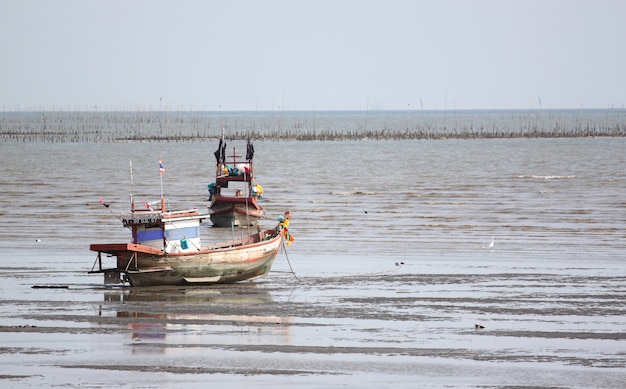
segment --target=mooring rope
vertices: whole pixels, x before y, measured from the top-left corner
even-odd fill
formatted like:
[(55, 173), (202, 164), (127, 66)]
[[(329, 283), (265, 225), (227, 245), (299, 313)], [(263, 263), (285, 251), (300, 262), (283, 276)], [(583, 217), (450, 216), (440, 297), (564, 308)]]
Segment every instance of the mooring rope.
[(282, 241), (283, 250), (285, 254), (287, 261), (288, 264), (291, 271), (291, 273), (294, 277), (295, 279), (299, 281), (299, 279), (296, 275), (294, 271), (290, 262), (286, 248), (286, 245), (284, 239)]

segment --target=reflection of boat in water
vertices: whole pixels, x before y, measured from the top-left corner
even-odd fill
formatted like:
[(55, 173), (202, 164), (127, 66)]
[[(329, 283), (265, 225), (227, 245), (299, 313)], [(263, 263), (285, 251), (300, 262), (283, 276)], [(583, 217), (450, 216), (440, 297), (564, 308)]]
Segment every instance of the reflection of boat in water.
[(154, 303), (158, 304), (159, 311), (167, 311), (171, 314), (175, 311), (186, 310), (197, 305), (198, 310), (204, 310), (208, 307), (223, 305), (233, 309), (239, 306), (248, 306), (252, 304), (264, 304), (273, 302), (270, 291), (257, 287), (256, 283), (238, 283), (234, 284), (205, 286), (191, 285), (183, 287), (175, 286), (154, 286), (142, 288), (130, 288), (106, 290), (104, 297), (106, 301), (117, 301), (125, 304), (139, 303), (143, 306)]
[(270, 336), (274, 342), (277, 336), (281, 339), (288, 334), (289, 325), (293, 319), (285, 316), (267, 315), (266, 306), (274, 302), (270, 292), (253, 283), (224, 285), (176, 287), (172, 286), (136, 288), (109, 289), (104, 292), (104, 300), (109, 302), (110, 313), (118, 320), (132, 330), (132, 336), (134, 340), (165, 339), (168, 333), (184, 331), (185, 336), (195, 336), (196, 332), (205, 333), (205, 326), (223, 326), (219, 336), (224, 336), (230, 332), (240, 337), (241, 329), (249, 326), (257, 332), (259, 328), (265, 328), (264, 336)]
[[(105, 283), (119, 283), (121, 277), (133, 286), (230, 283), (245, 280), (264, 275), (268, 273), (280, 249), (283, 237), (279, 226), (273, 229), (265, 230), (258, 229), (255, 233), (225, 242), (202, 246), (200, 239), (200, 223), (209, 216), (198, 213), (197, 209), (178, 211), (170, 211), (166, 209), (165, 200), (161, 198), (161, 209), (136, 210), (131, 200), (131, 213), (118, 216), (124, 226), (130, 228), (132, 233), (132, 243), (92, 244), (89, 249), (98, 253), (96, 261), (90, 273), (105, 273)], [(103, 268), (103, 254), (116, 257), (115, 267)]]
[[(216, 227), (247, 226), (255, 226), (264, 215), (266, 211), (258, 204), (258, 199), (263, 193), (262, 187), (255, 183), (253, 158), (254, 154), (254, 147), (249, 139), (245, 158), (237, 155), (234, 147), (232, 155), (226, 156), (226, 144), (222, 136), (215, 156), (217, 161), (215, 182), (208, 185), (211, 201), (209, 208), (211, 212), (210, 217), (212, 224)], [(223, 189), (228, 189), (230, 184), (232, 193), (228, 193)]]

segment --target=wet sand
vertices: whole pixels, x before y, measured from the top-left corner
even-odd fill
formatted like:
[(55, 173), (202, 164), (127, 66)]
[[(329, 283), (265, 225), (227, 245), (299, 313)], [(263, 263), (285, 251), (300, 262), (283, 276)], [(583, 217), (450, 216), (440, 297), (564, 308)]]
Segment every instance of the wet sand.
[[(136, 199), (158, 199), (160, 176), (155, 162), (161, 153), (165, 158), (164, 191), (176, 209), (206, 206), (206, 184), (214, 178), (214, 142), (88, 142), (90, 134), (70, 132), (67, 143), (46, 142), (35, 131), (31, 142), (1, 142), (0, 218), (6, 222), (0, 233), (0, 386), (23, 388), (205, 387), (220, 384), (230, 387), (269, 387), (622, 388), (626, 387), (626, 284), (624, 214), (626, 199), (625, 138), (405, 141), (259, 142), (255, 156), (269, 228), (287, 208), (292, 212), (292, 231), (298, 240), (289, 249), (289, 258), (300, 280), (291, 276), (284, 254), (279, 255), (270, 275), (251, 283), (228, 286), (136, 289), (104, 288), (101, 276), (87, 274), (96, 259), (88, 244), (128, 241), (129, 235), (114, 216), (128, 208), (129, 161), (132, 157)], [(478, 119), (494, 130), (526, 131), (516, 117), (487, 115), (436, 115), (438, 125), (479, 129)], [(315, 126), (349, 133), (355, 117), (332, 114)], [(367, 118), (369, 129), (406, 128), (393, 123), (404, 115), (371, 114)], [(204, 242), (221, 241), (237, 232), (206, 227), (201, 230)], [(577, 110), (553, 119), (585, 124)], [(82, 119), (69, 115), (69, 125), (80, 128)], [(163, 136), (177, 136), (178, 127), (166, 127)], [(553, 115), (537, 115), (530, 126)], [(105, 210), (97, 199), (103, 199), (112, 206)], [(185, 121), (179, 127), (196, 133)], [(286, 128), (269, 123), (267, 129)]]
[(386, 264), (366, 273), (294, 278), (282, 262), (266, 278), (233, 285), (133, 288), (105, 287), (90, 276), (91, 283), (66, 283), (86, 277), (77, 273), (65, 279), (35, 276), (30, 269), (11, 268), (4, 278), (0, 357), (2, 387), (205, 387), (207, 383), (234, 386), (275, 387), (281, 385), (304, 387), (394, 387), (511, 388), (515, 387), (622, 388), (626, 382), (624, 276), (619, 274), (590, 276), (590, 269), (573, 268), (562, 270), (524, 268), (509, 272), (493, 272), (480, 266), (432, 269), (428, 274), (418, 274), (419, 263)]

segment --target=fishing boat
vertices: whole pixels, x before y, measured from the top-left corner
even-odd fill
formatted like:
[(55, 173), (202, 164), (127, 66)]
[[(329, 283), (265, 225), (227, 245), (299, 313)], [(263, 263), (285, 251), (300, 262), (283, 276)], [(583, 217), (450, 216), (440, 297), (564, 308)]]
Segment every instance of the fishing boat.
[[(161, 178), (161, 205), (146, 203), (146, 209), (136, 209), (131, 189), (131, 213), (116, 215), (104, 201), (99, 201), (122, 222), (123, 226), (130, 229), (132, 237), (130, 243), (107, 243), (90, 245), (90, 250), (98, 253), (90, 273), (104, 273), (104, 284), (114, 284), (127, 283), (131, 286), (148, 286), (194, 284), (233, 283), (268, 274), (288, 231), (282, 222), (276, 228), (263, 230), (258, 225), (254, 233), (227, 241), (203, 246), (201, 242), (200, 225), (209, 215), (199, 213), (198, 209), (175, 211), (168, 210), (163, 195)], [(106, 257), (115, 257), (115, 263), (110, 267), (105, 266)], [(159, 160), (161, 176), (164, 172), (163, 162)], [(132, 188), (132, 163), (131, 165), (131, 186)]]
[(259, 220), (263, 218), (266, 213), (258, 201), (263, 192), (262, 187), (255, 182), (253, 158), (254, 154), (254, 148), (252, 142), (248, 140), (245, 158), (238, 155), (234, 147), (231, 155), (226, 156), (226, 144), (222, 135), (217, 150), (214, 154), (216, 158), (216, 175), (215, 182), (209, 184), (208, 188), (210, 195), (210, 219), (214, 227), (254, 226), (258, 225)]
[[(279, 227), (266, 230), (257, 229), (253, 234), (220, 243), (201, 246), (200, 223), (209, 216), (199, 213), (197, 209), (178, 211), (169, 211), (165, 210), (136, 210), (120, 216), (123, 225), (132, 231), (132, 243), (116, 243), (90, 244), (90, 250), (98, 253), (93, 267), (90, 273), (104, 273), (105, 284), (127, 283), (131, 286), (141, 286), (230, 283), (251, 279), (268, 273), (280, 249), (283, 238)], [(104, 255), (116, 257), (116, 261), (113, 267), (106, 268)]]

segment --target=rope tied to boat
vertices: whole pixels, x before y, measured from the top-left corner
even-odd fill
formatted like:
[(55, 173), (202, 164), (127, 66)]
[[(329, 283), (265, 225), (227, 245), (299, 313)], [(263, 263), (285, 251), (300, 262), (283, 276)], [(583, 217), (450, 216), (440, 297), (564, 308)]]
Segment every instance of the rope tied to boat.
[(295, 237), (294, 237), (289, 233), (288, 228), (290, 220), (290, 211), (285, 211), (283, 215), (278, 218), (278, 224), (277, 228), (282, 236), (282, 247), (284, 252), (291, 272), (295, 279), (299, 280), (294, 271), (288, 256), (286, 246), (289, 245), (295, 241)]
[(288, 255), (286, 247), (285, 241), (283, 238), (282, 243), (283, 251), (284, 251), (291, 273), (296, 280), (300, 281), (300, 280), (296, 275), (293, 269), (290, 261)]

